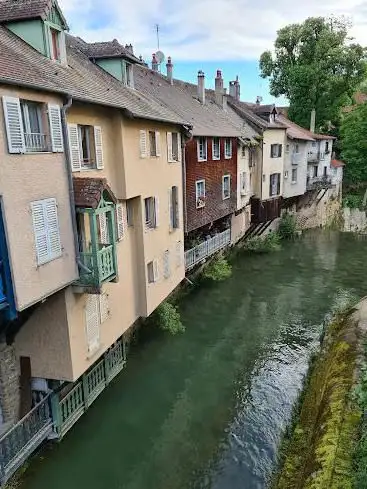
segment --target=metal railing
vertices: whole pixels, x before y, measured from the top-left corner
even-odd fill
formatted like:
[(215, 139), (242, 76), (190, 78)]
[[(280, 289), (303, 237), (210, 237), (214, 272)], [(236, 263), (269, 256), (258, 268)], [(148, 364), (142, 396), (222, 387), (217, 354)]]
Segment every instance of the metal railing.
[(308, 177), (307, 180), (307, 184), (306, 186), (307, 190), (315, 190), (324, 188), (328, 188), (330, 187), (332, 183), (331, 178), (330, 176), (322, 176), (320, 177)]
[(25, 143), (26, 150), (30, 152), (41, 152), (48, 151), (47, 137), (45, 134), (35, 133), (24, 133)]
[(186, 270), (190, 269), (202, 261), (206, 258), (229, 245), (231, 241), (231, 233), (230, 229), (228, 229), (221, 233), (220, 233), (189, 250), (185, 251), (185, 268)]
[(320, 152), (318, 151), (309, 151), (307, 157), (307, 161), (311, 163), (314, 162), (318, 162), (320, 158)]
[(49, 393), (25, 416), (0, 438), (0, 483), (4, 484), (15, 472), (42, 442), (50, 435), (53, 430), (53, 421), (51, 416), (50, 397)]

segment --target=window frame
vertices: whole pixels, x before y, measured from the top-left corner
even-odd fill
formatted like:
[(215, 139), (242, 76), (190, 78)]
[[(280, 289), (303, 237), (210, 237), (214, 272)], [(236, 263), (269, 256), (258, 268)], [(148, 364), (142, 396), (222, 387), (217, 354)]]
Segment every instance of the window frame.
[[(77, 124), (78, 131), (79, 145), (80, 149), (81, 169), (84, 170), (92, 170), (96, 169), (96, 153), (95, 148), (93, 142), (95, 136), (94, 133), (94, 126), (83, 124)], [(89, 154), (89, 158), (84, 160), (83, 137), (83, 130), (84, 132), (88, 131), (88, 136), (86, 140), (87, 151)]]
[[(281, 174), (278, 172), (277, 172), (269, 175), (269, 196), (271, 197), (275, 197), (280, 196), (280, 192)], [(272, 181), (272, 177), (276, 177), (276, 193), (273, 193), (272, 190), (274, 188), (274, 184)]]
[[(222, 176), (222, 200), (225, 200), (230, 199), (231, 193), (231, 175), (229, 174), (227, 174)], [(228, 181), (228, 195), (225, 194), (225, 181)]]
[[(225, 138), (224, 143), (224, 155), (225, 159), (231, 159), (233, 155), (233, 148), (232, 139), (230, 138)], [(229, 143), (229, 147), (228, 147), (227, 147), (227, 143)], [(229, 153), (228, 151), (227, 153), (227, 149), (229, 148)]]
[[(147, 229), (145, 230), (154, 229), (158, 227), (158, 198), (155, 196), (152, 196), (144, 198), (144, 217), (145, 229)], [(149, 211), (151, 214), (151, 219), (148, 219), (147, 210), (147, 201), (149, 204)]]
[[(280, 143), (272, 143), (270, 147), (270, 157), (273, 158), (281, 158), (282, 156), (282, 144)], [(275, 153), (275, 149), (276, 147), (277, 151)]]
[[(197, 139), (197, 159), (200, 163), (201, 162), (207, 161), (208, 154), (207, 153), (207, 138), (203, 136), (199, 136)], [(202, 157), (200, 156), (201, 148), (201, 144), (204, 151), (205, 155), (206, 156)]]
[[(212, 160), (217, 161), (221, 159), (221, 157), (220, 152), (221, 154), (220, 147), (220, 138), (218, 137), (213, 137), (212, 140)], [(215, 157), (215, 152), (216, 142), (218, 143), (217, 146), (218, 152), (217, 150), (217, 154)]]
[[(206, 201), (206, 188), (205, 179), (200, 179), (195, 182), (196, 198), (196, 209), (204, 208), (206, 204), (205, 199)], [(202, 183), (203, 192), (199, 194), (198, 189), (199, 191), (199, 187)], [(198, 200), (201, 199), (202, 199), (202, 202), (199, 206), (198, 204)]]
[[(297, 170), (299, 169), (296, 168), (292, 168), (291, 180), (291, 184), (296, 184), (298, 180), (298, 174)], [(295, 173), (295, 177), (294, 179), (294, 175)]]
[[(157, 136), (156, 131), (150, 131), (149, 129), (148, 133), (149, 149), (149, 155), (152, 159), (153, 158), (157, 157)], [(152, 142), (154, 142), (154, 154), (152, 154), (152, 151), (153, 147)]]

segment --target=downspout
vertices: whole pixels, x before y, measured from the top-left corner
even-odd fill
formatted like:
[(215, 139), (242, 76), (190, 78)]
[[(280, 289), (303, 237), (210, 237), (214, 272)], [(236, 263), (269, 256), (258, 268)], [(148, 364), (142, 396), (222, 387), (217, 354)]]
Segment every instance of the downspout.
[(66, 114), (70, 108), (73, 102), (72, 96), (68, 96), (65, 104), (61, 108), (61, 117), (62, 131), (64, 143), (64, 152), (65, 156), (66, 168), (68, 179), (69, 194), (69, 198), (71, 209), (71, 219), (73, 231), (74, 244), (76, 261), (79, 271), (79, 266), (81, 266), (80, 257), (77, 226), (75, 204), (74, 188), (73, 185), (72, 168), (68, 135), (67, 127)]
[(184, 234), (186, 234), (187, 230), (187, 209), (186, 188), (186, 166), (185, 147), (185, 136), (181, 138), (181, 144), (182, 166), (182, 176), (183, 194), (182, 192), (183, 198), (183, 204), (184, 224)]

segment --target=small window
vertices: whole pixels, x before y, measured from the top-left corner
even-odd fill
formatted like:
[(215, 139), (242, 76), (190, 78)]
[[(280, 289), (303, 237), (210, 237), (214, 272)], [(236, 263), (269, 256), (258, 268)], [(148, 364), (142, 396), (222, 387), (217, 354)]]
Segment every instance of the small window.
[(169, 199), (170, 222), (170, 225), (171, 229), (175, 229), (179, 228), (179, 208), (178, 187), (176, 186), (172, 186), (171, 189)]
[(327, 168), (325, 165), (323, 168), (323, 176), (326, 177), (327, 177)]
[(21, 100), (20, 104), (22, 116), (25, 145), (27, 152), (40, 152), (48, 150), (47, 137), (45, 133), (43, 120), (45, 112), (45, 108), (44, 104), (40, 103), (23, 100)]
[(60, 52), (60, 32), (56, 30), (51, 28), (50, 30), (51, 36), (51, 58), (54, 60), (59, 60), (61, 59)]
[(52, 198), (33, 202), (32, 202), (31, 206), (37, 261), (37, 265), (41, 265), (53, 260), (61, 256), (62, 252), (58, 219), (58, 215), (56, 199)]
[(198, 180), (200, 181), (196, 181), (196, 208), (203, 208), (205, 205), (206, 194), (205, 191), (205, 180)]
[(246, 156), (246, 146), (244, 145), (242, 145), (241, 150), (241, 154), (242, 158), (245, 158)]
[(294, 152), (297, 154), (299, 154), (299, 144), (297, 143), (295, 143), (294, 148)]
[(266, 180), (266, 174), (263, 174), (262, 177), (262, 181), (265, 182)]
[(280, 173), (270, 174), (269, 191), (269, 195), (271, 196), (275, 196), (280, 194)]
[(312, 143), (312, 147), (314, 147), (315, 148), (317, 144), (314, 140)]
[(158, 219), (158, 199), (159, 198), (155, 197), (144, 198), (145, 208), (145, 224), (146, 228), (156, 228), (158, 224), (157, 225)]
[(232, 140), (230, 138), (226, 138), (225, 141), (225, 157), (226, 159), (230, 159), (232, 156)]
[(95, 164), (96, 158), (95, 158), (94, 135), (94, 130), (93, 126), (83, 125), (78, 126), (79, 135), (79, 139), (81, 159), (81, 163), (82, 169), (91, 169), (95, 168)]
[(179, 148), (178, 133), (174, 132), (172, 134), (172, 159), (175, 161), (179, 161)]
[(148, 283), (153, 283), (157, 282), (159, 277), (158, 272), (158, 261), (155, 259), (147, 264), (147, 269)]
[(220, 158), (220, 140), (218, 137), (214, 137), (212, 141), (212, 159), (215, 160), (219, 160)]
[(167, 152), (168, 162), (176, 162), (181, 161), (181, 137), (180, 133), (174, 132), (167, 132)]
[(103, 156), (102, 132), (101, 127), (97, 126), (83, 125), (69, 124), (68, 129), (70, 153), (72, 164), (72, 170), (75, 171), (95, 169), (101, 169), (104, 167)]
[(199, 137), (197, 140), (197, 153), (198, 161), (206, 161), (207, 159), (207, 139), (204, 137)]
[(293, 168), (295, 169), (292, 169), (292, 181), (293, 185), (295, 183), (297, 183), (297, 168)]
[(327, 140), (325, 143), (325, 153), (328, 154), (330, 152), (329, 147), (329, 143)]
[(287, 179), (288, 177), (288, 171), (285, 171), (284, 174), (284, 178)]
[(222, 196), (223, 200), (230, 198), (230, 175), (226, 175), (222, 177)]
[(133, 204), (132, 200), (128, 200), (126, 203), (126, 214), (127, 224), (130, 228), (131, 227), (134, 225), (134, 213)]
[(282, 156), (282, 145), (280, 144), (271, 144), (271, 158), (278, 158)]
[(149, 137), (150, 155), (152, 157), (156, 157), (157, 155), (157, 147), (156, 132), (154, 131), (149, 131)]
[(246, 195), (247, 191), (247, 176), (246, 172), (241, 172), (240, 177), (240, 189), (241, 195)]
[(313, 172), (314, 177), (317, 177), (318, 175), (318, 167), (316, 164), (314, 167), (314, 174)]
[(290, 147), (290, 145), (288, 144), (286, 144), (285, 151), (287, 153), (289, 153)]

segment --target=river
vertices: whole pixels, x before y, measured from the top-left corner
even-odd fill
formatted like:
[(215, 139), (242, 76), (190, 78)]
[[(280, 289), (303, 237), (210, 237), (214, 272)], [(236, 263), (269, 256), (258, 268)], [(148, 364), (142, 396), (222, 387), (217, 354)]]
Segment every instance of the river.
[(367, 275), (365, 269), (367, 243), (350, 234), (317, 231), (310, 233), (304, 238), (284, 245), (281, 251), (263, 255), (239, 255), (234, 260), (232, 277), (224, 282), (203, 286), (183, 299), (181, 307), (182, 317), (187, 329), (184, 334), (174, 337), (158, 332), (143, 336), (138, 345), (131, 350), (126, 368), (104, 392), (61, 443), (46, 451), (30, 465), (21, 489), (264, 489), (275, 465), (277, 449), (306, 372), (309, 356), (317, 346), (323, 319), (345, 291), (352, 291), (361, 298), (367, 292)]

